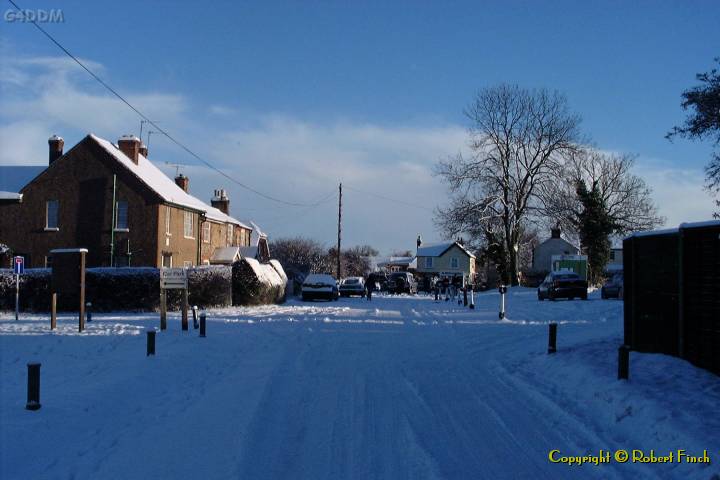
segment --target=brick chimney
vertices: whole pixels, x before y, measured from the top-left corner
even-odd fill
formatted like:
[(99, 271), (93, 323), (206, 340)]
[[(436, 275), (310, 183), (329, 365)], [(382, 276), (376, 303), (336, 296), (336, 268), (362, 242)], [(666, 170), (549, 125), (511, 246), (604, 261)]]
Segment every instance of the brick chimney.
[(218, 209), (227, 215), (229, 215), (229, 199), (225, 190), (223, 189), (217, 189), (214, 191), (214, 195), (211, 201), (211, 206)]
[(140, 148), (141, 142), (136, 136), (132, 135), (123, 135), (118, 141), (118, 148), (127, 156), (137, 165), (138, 163), (138, 156)]
[(557, 239), (561, 238), (561, 230), (558, 224), (555, 227), (551, 229), (551, 238), (557, 238)]
[(188, 193), (189, 189), (189, 178), (180, 173), (175, 178), (175, 183), (182, 189), (187, 193)]
[(146, 159), (148, 156), (148, 148), (141, 140), (141, 143), (139, 149), (139, 153), (145, 157)]
[(63, 155), (64, 142), (63, 138), (56, 135), (52, 135), (48, 140), (49, 148), (49, 166), (56, 160)]

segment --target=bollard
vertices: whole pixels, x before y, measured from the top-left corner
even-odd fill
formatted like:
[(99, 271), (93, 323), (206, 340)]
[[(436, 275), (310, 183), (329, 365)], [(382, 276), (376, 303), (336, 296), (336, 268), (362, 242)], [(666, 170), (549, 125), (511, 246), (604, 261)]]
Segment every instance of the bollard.
[(87, 302), (86, 305), (86, 314), (87, 322), (91, 322), (92, 320), (92, 314), (91, 310), (92, 304), (91, 302)]
[(548, 354), (556, 353), (557, 326), (557, 323), (549, 323), (549, 337), (548, 350)]
[(193, 323), (193, 325), (194, 329), (198, 329), (199, 327), (197, 315), (198, 309), (198, 308), (196, 305), (192, 307)]
[(463, 304), (464, 306), (468, 306), (468, 302), (467, 287), (464, 287), (463, 292)]
[(147, 333), (147, 351), (146, 356), (155, 355), (155, 347), (156, 331), (154, 330), (148, 330)]
[(622, 379), (627, 380), (629, 377), (629, 359), (630, 347), (626, 345), (619, 346), (618, 355), (618, 379)]
[(52, 293), (51, 300), (51, 330), (55, 330), (57, 326), (57, 293)]
[(507, 291), (507, 287), (504, 285), (499, 286), (499, 291), (501, 298), (499, 317), (500, 320), (503, 320), (505, 317), (505, 295)]
[(200, 322), (199, 329), (200, 327), (199, 336), (205, 339), (206, 335), (206, 313), (203, 309), (200, 313)]
[(41, 363), (27, 363), (28, 373), (27, 399), (26, 410), (37, 410), (41, 408), (40, 399), (40, 371)]

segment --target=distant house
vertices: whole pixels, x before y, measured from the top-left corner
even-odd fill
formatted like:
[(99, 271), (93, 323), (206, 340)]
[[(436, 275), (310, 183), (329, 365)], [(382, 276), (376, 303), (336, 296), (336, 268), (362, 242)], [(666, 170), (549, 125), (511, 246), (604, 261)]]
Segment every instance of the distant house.
[(622, 247), (615, 247), (611, 248), (609, 260), (605, 270), (609, 273), (617, 272), (623, 270), (623, 251)]
[(476, 272), (476, 257), (458, 241), (422, 245), (418, 247), (416, 258), (418, 275), (422, 277), (434, 276), (443, 277), (448, 277), (463, 276), (473, 278)]
[(147, 149), (135, 136), (123, 136), (116, 145), (90, 133), (69, 151), (63, 153), (64, 140), (54, 135), (49, 140), (49, 165), (19, 190), (16, 201), (0, 201), (0, 243), (6, 244), (15, 254), (25, 256), (27, 267), (43, 267), (52, 264), (51, 249), (70, 247), (88, 248), (87, 266), (139, 266), (174, 267), (207, 264), (217, 248), (249, 246), (252, 228), (229, 215), (229, 201), (224, 190), (217, 190), (209, 205), (188, 194), (189, 178), (178, 174), (174, 182), (147, 159)]
[(416, 270), (416, 257), (398, 257), (392, 256), (388, 258), (377, 263), (377, 266), (382, 269), (389, 273), (397, 272), (401, 272), (412, 271)]
[(575, 255), (579, 254), (579, 250), (576, 246), (561, 237), (561, 230), (559, 227), (551, 228), (551, 237), (536, 246), (533, 250), (532, 269), (535, 271), (551, 271), (552, 256), (564, 254), (567, 255)]

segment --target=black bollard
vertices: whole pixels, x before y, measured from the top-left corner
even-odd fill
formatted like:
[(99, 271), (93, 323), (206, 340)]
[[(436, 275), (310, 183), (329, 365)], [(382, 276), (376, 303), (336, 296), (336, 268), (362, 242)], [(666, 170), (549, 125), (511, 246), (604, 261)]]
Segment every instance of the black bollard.
[(557, 323), (549, 323), (549, 337), (548, 350), (548, 354), (556, 353), (557, 326)]
[(206, 313), (203, 309), (200, 313), (199, 337), (203, 337), (202, 338), (206, 337)]
[(87, 302), (85, 306), (86, 306), (86, 316), (87, 322), (91, 322), (92, 320), (92, 314), (91, 310), (92, 304), (91, 302)]
[(468, 302), (467, 287), (464, 287), (463, 292), (463, 304), (464, 306), (468, 306)]
[(198, 320), (197, 316), (198, 308), (197, 306), (193, 306), (192, 309), (193, 321), (193, 325), (194, 329), (198, 329), (199, 327)]
[(155, 355), (155, 347), (156, 331), (154, 330), (148, 330), (147, 333), (147, 352), (146, 356)]
[(629, 377), (629, 359), (630, 347), (626, 345), (619, 346), (618, 355), (618, 379), (622, 379), (627, 380)]
[(41, 408), (40, 399), (40, 371), (41, 363), (27, 363), (28, 373), (27, 400), (26, 409), (31, 410), (37, 410)]

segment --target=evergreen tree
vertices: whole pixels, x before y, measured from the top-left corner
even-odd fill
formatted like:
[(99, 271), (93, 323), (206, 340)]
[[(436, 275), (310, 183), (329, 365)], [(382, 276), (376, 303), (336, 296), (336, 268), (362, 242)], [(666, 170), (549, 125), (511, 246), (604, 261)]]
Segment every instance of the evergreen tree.
[(582, 211), (579, 216), (579, 233), (583, 251), (588, 257), (588, 280), (590, 284), (597, 284), (602, 281), (603, 271), (609, 259), (611, 246), (609, 236), (616, 228), (596, 181), (589, 190), (584, 182), (579, 182), (577, 186), (577, 194), (582, 206)]

